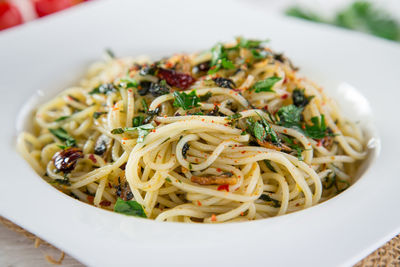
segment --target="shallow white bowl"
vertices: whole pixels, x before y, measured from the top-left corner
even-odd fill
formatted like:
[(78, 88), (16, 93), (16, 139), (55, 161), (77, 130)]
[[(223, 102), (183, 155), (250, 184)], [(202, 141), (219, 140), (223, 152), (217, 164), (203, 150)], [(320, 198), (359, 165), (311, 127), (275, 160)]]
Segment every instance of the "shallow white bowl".
[[(396, 44), (357, 33), (287, 18), (275, 17), (243, 2), (211, 1), (114, 1), (98, 1), (61, 13), (0, 34), (0, 112), (2, 127), (0, 134), (1, 149), (0, 214), (65, 251), (85, 264), (98, 266), (149, 265), (155, 266), (166, 265), (207, 266), (227, 265), (238, 266), (333, 266), (353, 264), (392, 237), (400, 231), (400, 196), (399, 117), (398, 112), (400, 97), (400, 46)], [(371, 136), (378, 136), (371, 126), (375, 125), (381, 139), (375, 139), (378, 148), (381, 141), (380, 154), (366, 172), (353, 186), (338, 196), (324, 203), (303, 211), (275, 218), (251, 222), (214, 225), (194, 225), (171, 223), (162, 223), (116, 214), (89, 206), (63, 194), (44, 182), (17, 153), (15, 147), (16, 134), (29, 122), (29, 100), (40, 90), (48, 98), (77, 82), (90, 62), (97, 60), (105, 48), (110, 47), (120, 56), (147, 54), (157, 57), (175, 52), (190, 52), (210, 47), (217, 41), (229, 40), (238, 35), (259, 38), (270, 38), (272, 48), (286, 53), (306, 76), (324, 86), (329, 93), (336, 96), (347, 114), (360, 121)]]

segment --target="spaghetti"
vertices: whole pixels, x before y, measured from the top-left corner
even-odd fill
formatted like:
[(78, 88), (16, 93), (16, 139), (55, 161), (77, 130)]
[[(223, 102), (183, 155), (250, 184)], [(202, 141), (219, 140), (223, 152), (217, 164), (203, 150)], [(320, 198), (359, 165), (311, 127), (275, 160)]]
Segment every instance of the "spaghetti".
[(147, 59), (115, 58), (110, 54), (106, 60), (93, 64), (79, 86), (70, 88), (37, 109), (32, 133), (24, 132), (19, 135), (17, 146), (22, 155), (44, 179), (68, 195), (95, 206), (134, 216), (145, 217), (161, 221), (216, 223), (254, 220), (280, 215), (311, 207), (340, 193), (351, 184), (360, 161), (366, 157), (365, 142), (361, 129), (355, 124), (342, 117), (339, 109), (333, 100), (327, 97), (319, 86), (297, 74), (297, 70), (286, 57), (267, 48), (264, 41), (237, 38), (234, 42), (215, 45), (211, 50), (194, 54), (179, 54), (151, 63)]

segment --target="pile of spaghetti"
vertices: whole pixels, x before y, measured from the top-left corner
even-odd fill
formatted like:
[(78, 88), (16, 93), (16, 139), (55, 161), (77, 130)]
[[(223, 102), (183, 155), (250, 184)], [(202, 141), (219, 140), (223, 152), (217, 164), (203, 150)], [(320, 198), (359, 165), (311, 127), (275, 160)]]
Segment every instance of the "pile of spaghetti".
[(350, 185), (360, 162), (366, 156), (365, 143), (361, 129), (343, 117), (334, 101), (326, 96), (320, 87), (296, 74), (297, 70), (285, 56), (274, 52), (262, 41), (237, 38), (234, 42), (216, 45), (209, 50), (193, 54), (177, 54), (152, 63), (144, 58), (115, 58), (110, 52), (106, 60), (93, 64), (79, 86), (67, 89), (55, 98), (39, 107), (34, 116), (32, 133), (22, 132), (18, 139), (18, 148), (22, 155), (45, 180), (70, 196), (99, 207), (130, 215), (163, 221), (215, 223), (252, 220), (281, 215), (310, 207), (340, 193)]

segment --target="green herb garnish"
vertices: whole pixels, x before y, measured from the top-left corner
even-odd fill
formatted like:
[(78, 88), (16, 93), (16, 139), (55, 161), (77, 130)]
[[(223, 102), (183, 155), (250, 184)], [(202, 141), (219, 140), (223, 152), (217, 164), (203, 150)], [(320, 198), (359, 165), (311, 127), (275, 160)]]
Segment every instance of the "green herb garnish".
[(61, 127), (60, 127), (56, 129), (49, 129), (50, 132), (61, 141), (65, 143), (66, 147), (63, 148), (75, 146), (76, 144), (76, 140), (68, 134), (68, 132)]
[(307, 97), (304, 93), (304, 89), (302, 90), (298, 89), (294, 89), (292, 93), (292, 97), (293, 103), (296, 107), (305, 107), (310, 101), (314, 96)]
[(125, 77), (121, 79), (120, 80), (120, 81), (125, 88), (137, 88), (139, 84), (138, 83), (136, 80), (128, 76)]
[(106, 83), (108, 84), (103, 84), (95, 88), (90, 92), (89, 93), (90, 95), (97, 94), (107, 94), (112, 93), (117, 91), (116, 87), (111, 83)]
[(143, 98), (142, 97), (141, 101), (144, 112), (148, 112), (149, 110), (149, 109), (148, 105), (145, 99)]
[(264, 160), (265, 165), (269, 168), (268, 169), (275, 173), (277, 173), (277, 172), (273, 166), (272, 165), (270, 160)]
[(296, 155), (299, 161), (301, 161), (303, 160), (302, 155), (302, 153), (304, 149), (299, 145), (292, 140), (292, 139), (285, 135), (282, 135), (282, 139), (286, 142), (288, 146), (296, 152)]
[(200, 102), (204, 102), (208, 100), (208, 99), (212, 97), (212, 93), (210, 91), (205, 94), (200, 96), (199, 97)]
[(132, 120), (132, 125), (133, 127), (137, 127), (143, 125), (144, 117), (145, 116), (140, 115), (135, 117)]
[(107, 112), (94, 112), (93, 114), (93, 118), (96, 119), (97, 119), (102, 115), (107, 114)]
[(114, 207), (114, 211), (120, 213), (131, 216), (146, 218), (147, 218), (146, 214), (142, 205), (137, 202), (138, 201), (132, 200), (124, 201), (123, 199), (119, 198), (118, 198), (116, 202)]
[(227, 52), (226, 51), (223, 45), (219, 43), (211, 49), (212, 56), (210, 64), (211, 67), (207, 74), (213, 74), (217, 72), (221, 69), (234, 69), (235, 65), (228, 58)]
[(337, 26), (367, 33), (383, 38), (396, 41), (400, 41), (400, 23), (392, 16), (385, 11), (377, 7), (372, 3), (368, 1), (356, 1), (336, 14), (333, 19), (327, 19), (319, 16), (315, 13), (297, 6), (285, 10), (287, 15), (296, 17), (311, 21), (322, 23), (331, 24)]
[(142, 125), (135, 127), (116, 128), (112, 130), (111, 131), (112, 134), (121, 134), (125, 132), (139, 131), (138, 132), (138, 137), (137, 142), (140, 143), (144, 141), (144, 139), (150, 132), (155, 127), (151, 124), (144, 124), (146, 125)]
[(176, 91), (172, 94), (175, 98), (173, 105), (175, 107), (180, 107), (184, 109), (184, 110), (188, 110), (192, 108), (200, 106), (199, 104), (198, 104), (200, 100), (195, 91), (192, 91), (188, 94), (184, 93), (186, 92), (180, 92)]
[(247, 131), (251, 134), (258, 140), (262, 142), (269, 140), (275, 144), (279, 144), (280, 142), (278, 136), (266, 119), (261, 116), (261, 115), (257, 113), (257, 114), (260, 118), (260, 120), (255, 122), (253, 118), (248, 118), (247, 120), (248, 128), (247, 126)]
[(276, 92), (272, 90), (272, 88), (275, 84), (277, 82), (281, 80), (282, 79), (281, 77), (273, 76), (257, 82), (252, 86), (251, 90), (255, 90), (256, 93), (263, 92)]
[(239, 120), (242, 116), (242, 114), (240, 113), (236, 113), (232, 115), (226, 117), (226, 120), (233, 121)]
[(266, 202), (272, 202), (273, 206), (274, 207), (278, 208), (278, 207), (282, 206), (281, 205), (280, 201), (276, 200), (272, 198), (268, 195), (267, 194), (263, 194), (258, 198), (261, 199)]
[(58, 118), (54, 121), (56, 122), (59, 122), (67, 119), (71, 117), (69, 116), (62, 116)]
[(172, 183), (171, 179), (167, 177), (165, 180), (170, 183)]

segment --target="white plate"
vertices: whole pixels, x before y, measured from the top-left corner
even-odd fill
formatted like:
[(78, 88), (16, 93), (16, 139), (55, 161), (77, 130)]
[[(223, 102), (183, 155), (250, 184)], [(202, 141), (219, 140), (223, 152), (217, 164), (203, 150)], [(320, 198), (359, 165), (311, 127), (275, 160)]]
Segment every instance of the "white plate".
[[(333, 266), (353, 264), (400, 231), (400, 213), (398, 208), (400, 201), (399, 113), (400, 89), (400, 47), (396, 44), (357, 33), (291, 19), (273, 16), (243, 2), (210, 1), (114, 1), (97, 2), (61, 13), (0, 34), (1, 145), (0, 214), (60, 248), (85, 264), (100, 266), (133, 265), (162, 265), (215, 266), (220, 265), (263, 266)], [(157, 222), (116, 214), (89, 206), (62, 194), (46, 183), (25, 163), (15, 150), (16, 126), (21, 125), (27, 117), (23, 109), (28, 100), (40, 90), (50, 97), (77, 81), (90, 62), (97, 60), (106, 46), (113, 48), (118, 55), (133, 55), (148, 54), (158, 56), (180, 51), (190, 52), (210, 47), (217, 41), (228, 40), (237, 35), (271, 39), (274, 50), (284, 51), (307, 76), (326, 87), (329, 92), (338, 92), (351, 99), (342, 100), (357, 118), (368, 124), (371, 111), (367, 101), (349, 88), (339, 91), (339, 85), (347, 84), (357, 88), (370, 102), (382, 143), (381, 153), (363, 177), (353, 186), (332, 200), (307, 210), (275, 218), (251, 222), (216, 225), (194, 225)]]

